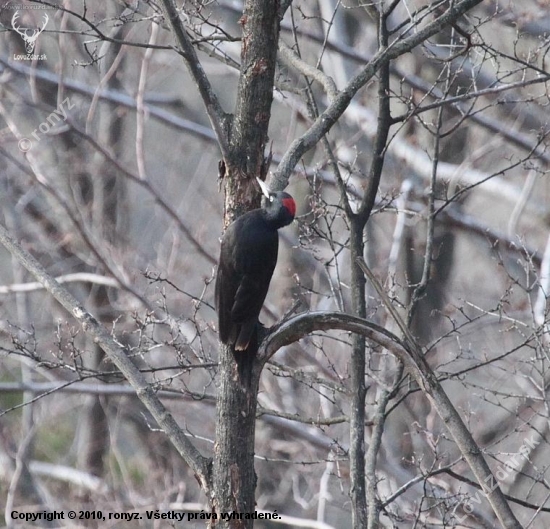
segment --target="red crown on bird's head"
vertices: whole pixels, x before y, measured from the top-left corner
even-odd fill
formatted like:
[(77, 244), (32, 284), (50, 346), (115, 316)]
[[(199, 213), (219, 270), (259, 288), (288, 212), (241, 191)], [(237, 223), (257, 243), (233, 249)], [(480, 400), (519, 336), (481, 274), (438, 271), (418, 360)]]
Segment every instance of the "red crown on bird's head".
[(296, 212), (296, 203), (293, 198), (289, 196), (290, 197), (287, 197), (283, 198), (282, 203), (284, 207), (288, 210), (290, 214), (294, 217)]

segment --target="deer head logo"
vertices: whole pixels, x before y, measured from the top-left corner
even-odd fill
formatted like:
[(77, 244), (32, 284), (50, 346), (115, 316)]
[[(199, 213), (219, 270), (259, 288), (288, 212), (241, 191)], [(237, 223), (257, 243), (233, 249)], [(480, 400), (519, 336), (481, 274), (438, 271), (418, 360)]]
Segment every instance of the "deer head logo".
[(22, 28), (16, 24), (19, 17), (19, 13), (20, 12), (16, 11), (12, 18), (11, 24), (13, 28), (17, 33), (21, 35), (25, 43), (27, 54), (32, 54), (34, 50), (35, 44), (38, 37), (44, 30), (49, 20), (48, 14), (44, 14), (43, 19), (43, 23), (41, 28)]

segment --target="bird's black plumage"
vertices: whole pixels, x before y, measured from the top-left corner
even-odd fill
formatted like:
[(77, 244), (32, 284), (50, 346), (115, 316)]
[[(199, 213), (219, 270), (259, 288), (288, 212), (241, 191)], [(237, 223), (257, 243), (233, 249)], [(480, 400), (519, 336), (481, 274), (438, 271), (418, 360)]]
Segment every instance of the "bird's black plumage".
[(237, 352), (247, 350), (255, 334), (258, 318), (268, 291), (278, 255), (278, 229), (293, 222), (296, 207), (293, 198), (285, 192), (269, 193), (265, 207), (248, 212), (237, 219), (228, 227), (222, 239), (215, 291), (216, 306), (218, 314), (219, 334), (221, 343), (232, 345)]

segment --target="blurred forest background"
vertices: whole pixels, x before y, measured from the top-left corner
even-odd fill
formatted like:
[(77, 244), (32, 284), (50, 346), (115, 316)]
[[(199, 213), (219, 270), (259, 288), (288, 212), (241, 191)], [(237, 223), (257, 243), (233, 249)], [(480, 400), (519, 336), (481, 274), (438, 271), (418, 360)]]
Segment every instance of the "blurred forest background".
[[(200, 97), (155, 1), (65, 1), (61, 10), (46, 2), (2, 2), (0, 24), (0, 219), (13, 235), (91, 311), (127, 350), (195, 445), (205, 454), (213, 454), (218, 347), (212, 291), (225, 205), (217, 175), (220, 151)], [(442, 31), (391, 63), (389, 99), (393, 123), (385, 150), (386, 159), (374, 212), (367, 226), (365, 258), (425, 351), (426, 358), (475, 438), (523, 527), (550, 527), (550, 351), (547, 302), (550, 289), (549, 73), (550, 7), (545, 0), (485, 1)], [(193, 475), (115, 367), (53, 298), (2, 248), (0, 258), (0, 510), (88, 509), (108, 512), (204, 508), (205, 500)], [(281, 350), (268, 362), (261, 379), (256, 437), (257, 508), (301, 519), (304, 528), (351, 528), (349, 466), (350, 334), (332, 331), (315, 334)], [(382, 508), (382, 527), (497, 527), (495, 518), (445, 427), (424, 396), (387, 351), (375, 346), (367, 350), (366, 436), (381, 435), (375, 465), (366, 469)], [(271, 326), (291, 309), (345, 311), (350, 307), (349, 231), (332, 162), (336, 163), (353, 204), (366, 188), (377, 122), (378, 86), (372, 81), (361, 89), (326, 137), (300, 160), (287, 188), (298, 204), (298, 220), (282, 231), (279, 261), (262, 317)], [(305, 76), (305, 63), (329, 76), (340, 91), (378, 49), (374, 6), (351, 0), (294, 0), (282, 20), (281, 39), (295, 54), (280, 50), (269, 135), (274, 168), (287, 149), (312, 124), (312, 102), (321, 112), (327, 105), (326, 87)], [(237, 0), (179, 2), (181, 17), (222, 106), (230, 112), (238, 84), (242, 6)], [(393, 37), (447, 7), (446, 2), (395, 1), (388, 22)], [(45, 13), (49, 20), (33, 49), (44, 60), (15, 60), (26, 53), (25, 43), (11, 23), (18, 5), (20, 27), (41, 27)], [(367, 287), (368, 319), (398, 332), (375, 291)], [(108, 527), (168, 527), (146, 521), (111, 523)], [(256, 522), (259, 528), (281, 527), (273, 522)], [(427, 246), (434, 260), (425, 267)], [(7, 517), (3, 524), (22, 528)], [(66, 526), (95, 526), (91, 521)], [(49, 9), (23, 9), (41, 4)]]

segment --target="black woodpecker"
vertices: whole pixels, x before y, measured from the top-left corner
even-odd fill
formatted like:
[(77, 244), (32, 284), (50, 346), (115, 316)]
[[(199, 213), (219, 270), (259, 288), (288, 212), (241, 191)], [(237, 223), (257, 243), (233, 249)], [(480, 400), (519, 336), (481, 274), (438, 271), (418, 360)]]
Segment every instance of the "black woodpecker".
[(231, 345), (235, 351), (246, 351), (255, 339), (259, 315), (266, 297), (278, 257), (278, 229), (288, 225), (295, 219), (296, 203), (290, 195), (284, 192), (271, 193), (264, 182), (256, 178), (266, 198), (264, 207), (247, 212), (234, 221), (227, 229), (222, 239), (215, 289), (215, 295), (220, 342)]

